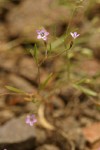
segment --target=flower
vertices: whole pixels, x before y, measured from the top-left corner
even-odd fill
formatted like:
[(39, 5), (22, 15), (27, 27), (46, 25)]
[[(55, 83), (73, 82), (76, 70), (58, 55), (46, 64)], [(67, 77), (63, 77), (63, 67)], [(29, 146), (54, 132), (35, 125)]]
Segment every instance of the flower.
[(73, 32), (70, 33), (73, 38), (75, 39), (81, 34), (76, 33), (78, 32), (71, 33)]
[(49, 32), (48, 32), (44, 29), (40, 29), (42, 30), (37, 30), (37, 35), (38, 33), (37, 38), (38, 39), (43, 39), (45, 42), (47, 39), (48, 34), (49, 36)]
[(26, 124), (30, 124), (28, 125), (33, 126), (35, 122), (36, 124), (37, 120), (38, 119), (36, 119), (34, 114), (30, 115), (29, 114), (26, 118)]

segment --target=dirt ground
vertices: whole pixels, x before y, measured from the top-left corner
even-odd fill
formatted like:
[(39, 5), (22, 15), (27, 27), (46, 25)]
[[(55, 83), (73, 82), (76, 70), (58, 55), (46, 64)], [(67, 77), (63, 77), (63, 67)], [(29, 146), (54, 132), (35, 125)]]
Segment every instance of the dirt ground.
[[(69, 0), (35, 0), (0, 0), (0, 150), (10, 150), (100, 150), (100, 1), (98, 0), (79, 1)], [(67, 63), (65, 55), (61, 55), (57, 57), (45, 60), (41, 66), (40, 71), (41, 75), (40, 77), (42, 82), (47, 78), (50, 73), (53, 73), (53, 76), (45, 89), (41, 91), (41, 95), (45, 97), (45, 105), (42, 104), (38, 113), (38, 102), (36, 103), (25, 101), (25, 96), (18, 94), (14, 94), (4, 86), (12, 86), (25, 91), (28, 93), (37, 93), (38, 85), (38, 70), (35, 61), (29, 52), (30, 49), (34, 48), (36, 42), (40, 55), (40, 59), (42, 59), (44, 55), (44, 49), (42, 41), (37, 40), (36, 30), (42, 26), (46, 28), (46, 29), (50, 34), (49, 39), (51, 42), (58, 41), (68, 29), (68, 34), (76, 29), (80, 36), (75, 42), (73, 49), (70, 53), (71, 67), (72, 74), (71, 75), (72, 81), (67, 81)], [(38, 122), (33, 127), (28, 127), (25, 123), (25, 116), (31, 112), (40, 114), (40, 119), (36, 114)], [(63, 44), (58, 45), (58, 47), (56, 47), (52, 50), (51, 55), (61, 52), (64, 47)], [(71, 86), (74, 82), (81, 86)], [(77, 8), (74, 14), (71, 13), (75, 9), (75, 5)], [(65, 42), (68, 43), (67, 39)]]

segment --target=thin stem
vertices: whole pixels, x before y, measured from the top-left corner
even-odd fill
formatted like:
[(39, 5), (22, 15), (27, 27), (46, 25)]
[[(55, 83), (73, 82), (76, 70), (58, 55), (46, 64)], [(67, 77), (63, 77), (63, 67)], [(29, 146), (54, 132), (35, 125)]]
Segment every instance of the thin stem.
[(45, 49), (46, 47), (45, 54), (45, 59), (47, 59), (48, 50), (47, 49), (47, 41), (44, 41)]
[(24, 94), (26, 93), (0, 93), (0, 96), (9, 95), (28, 95), (28, 93)]
[[(35, 60), (37, 66), (37, 72), (38, 72), (38, 92), (39, 92), (40, 82), (42, 81), (40, 80), (40, 65), (39, 65), (39, 61), (37, 57)], [(32, 55), (33, 56), (33, 55)], [(33, 58), (34, 58), (34, 57)]]
[(71, 63), (70, 65), (70, 59), (68, 55), (68, 53), (66, 54), (67, 58), (67, 80), (70, 81), (70, 67)]
[[(66, 52), (69, 52), (67, 51), (71, 49), (69, 47), (68, 49), (63, 51), (58, 54), (53, 56), (49, 56), (48, 59), (49, 60), (53, 58), (55, 58), (61, 55)], [(43, 61), (42, 61), (38, 64), (41, 65), (43, 63), (45, 63), (43, 62), (47, 59), (45, 58), (44, 57)]]
[(38, 74), (38, 92), (39, 92), (41, 80), (40, 77), (40, 66), (38, 62), (39, 61), (36, 61)]
[(70, 27), (75, 13), (77, 9), (77, 7), (75, 7), (73, 11), (69, 22), (68, 25), (66, 32), (67, 33), (68, 32)]
[(47, 54), (48, 52), (46, 48), (45, 55), (45, 59), (47, 59)]
[(37, 64), (38, 68), (38, 86), (40, 86), (40, 81), (41, 83), (40, 76), (40, 68), (39, 64)]

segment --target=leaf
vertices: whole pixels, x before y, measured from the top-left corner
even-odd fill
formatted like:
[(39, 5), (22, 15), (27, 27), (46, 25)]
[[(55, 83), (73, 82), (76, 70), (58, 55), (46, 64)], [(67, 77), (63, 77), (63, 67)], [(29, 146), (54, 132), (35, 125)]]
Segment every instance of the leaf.
[[(57, 40), (50, 44), (52, 45), (52, 50), (53, 50), (57, 47), (59, 46), (64, 42), (65, 36), (63, 36), (57, 39)], [(46, 48), (49, 49), (49, 46)]]
[(37, 63), (38, 58), (37, 56), (38, 48), (37, 50), (37, 45), (35, 43), (34, 55), (34, 57)]
[(34, 57), (34, 53), (33, 49), (30, 49), (30, 52), (33, 57)]
[(97, 96), (97, 93), (96, 92), (89, 89), (85, 87), (79, 86), (81, 85), (75, 85), (74, 83), (73, 87), (74, 85), (74, 88), (78, 89), (84, 93), (91, 96)]
[(20, 89), (14, 88), (16, 87), (8, 86), (4, 86), (9, 90), (17, 93), (21, 93), (25, 94), (25, 92)]
[(52, 44), (50, 42), (49, 47), (49, 51), (48, 49), (49, 53), (50, 53), (52, 49)]
[(77, 80), (75, 84), (78, 85), (83, 84), (81, 83), (86, 83), (87, 78), (86, 80), (86, 78), (84, 78), (80, 79), (78, 82)]
[(49, 75), (45, 81), (40, 85), (40, 89), (44, 89), (49, 81), (53, 75), (53, 73), (49, 74)]
[(36, 43), (35, 45), (34, 48), (35, 46), (34, 50), (32, 49), (30, 49), (30, 52), (33, 57), (33, 59), (34, 57), (37, 63), (38, 59), (37, 54), (38, 51)]

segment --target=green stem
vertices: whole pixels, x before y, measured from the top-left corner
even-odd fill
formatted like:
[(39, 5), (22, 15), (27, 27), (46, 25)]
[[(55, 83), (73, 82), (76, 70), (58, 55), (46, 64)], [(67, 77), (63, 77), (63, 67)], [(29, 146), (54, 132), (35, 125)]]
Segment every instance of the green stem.
[(70, 77), (71, 73), (70, 69), (71, 65), (69, 55), (68, 57), (68, 53), (66, 53), (67, 61), (67, 79), (69, 83), (70, 81)]
[(37, 69), (38, 75), (38, 92), (39, 92), (41, 80), (40, 79), (40, 67), (38, 57), (36, 60)]
[(48, 50), (47, 49), (47, 42), (45, 40), (44, 44), (46, 49), (45, 52), (45, 59), (47, 59)]
[(40, 76), (40, 67), (38, 63), (38, 85), (40, 88), (40, 81), (41, 83)]
[(45, 55), (45, 59), (47, 59), (47, 54), (48, 52), (46, 47)]

